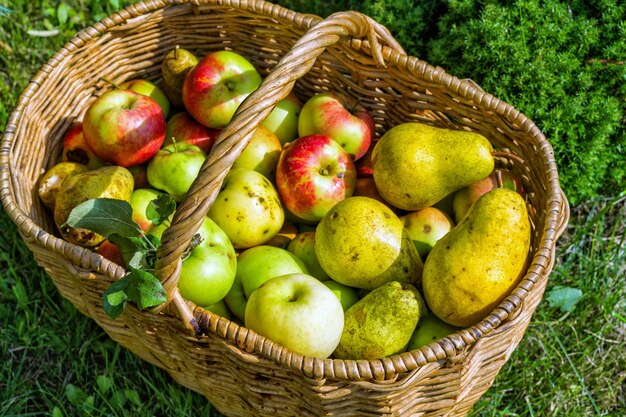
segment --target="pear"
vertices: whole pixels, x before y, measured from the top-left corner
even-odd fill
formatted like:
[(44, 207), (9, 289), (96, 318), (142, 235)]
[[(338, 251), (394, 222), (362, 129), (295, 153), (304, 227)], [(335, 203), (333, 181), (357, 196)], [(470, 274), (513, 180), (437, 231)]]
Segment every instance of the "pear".
[(109, 198), (122, 200), (130, 202), (134, 186), (134, 180), (132, 174), (125, 168), (118, 166), (106, 166), (68, 177), (63, 183), (57, 195), (54, 210), (54, 220), (63, 238), (69, 242), (84, 247), (94, 247), (104, 241), (104, 237), (86, 229), (71, 227), (65, 224), (73, 208), (88, 200), (98, 198)]
[(49, 169), (45, 172), (40, 181), (38, 187), (38, 194), (45, 206), (51, 209), (54, 209), (56, 198), (63, 183), (67, 178), (80, 173), (86, 172), (88, 169), (85, 165), (74, 162), (60, 162)]
[(391, 281), (407, 282), (417, 285), (420, 281), (423, 264), (418, 252), (402, 222), (386, 205), (377, 200), (367, 197), (358, 196), (346, 198), (335, 205), (322, 219), (316, 228), (314, 250), (321, 267), (332, 279), (347, 286), (371, 290)]
[(335, 357), (341, 359), (364, 359), (369, 360), (385, 357), (405, 350), (420, 318), (424, 314), (422, 297), (414, 285), (392, 281), (373, 290), (347, 310), (344, 315), (344, 327), (340, 341), (334, 353)]
[(372, 152), (372, 167), (375, 184), (381, 196), (394, 206), (405, 210), (412, 211), (431, 206), (438, 202), (453, 192), (488, 176), (494, 168), (493, 148), (490, 142), (483, 136), (474, 132), (449, 130), (418, 123), (403, 123), (388, 130), (376, 144)]
[(425, 261), (422, 283), (423, 294), (430, 310), (443, 321), (454, 326), (467, 327), (475, 324), (489, 314), (515, 287), (524, 273), (530, 245), (531, 231), (525, 201), (517, 192), (504, 188), (496, 188), (480, 197), (459, 224), (435, 244)]
[(183, 107), (182, 94), (182, 86), (187, 73), (197, 65), (198, 59), (194, 54), (187, 50), (182, 48), (177, 47), (168, 53), (162, 61), (161, 70), (163, 80), (162, 89), (165, 93), (173, 105), (179, 107)]

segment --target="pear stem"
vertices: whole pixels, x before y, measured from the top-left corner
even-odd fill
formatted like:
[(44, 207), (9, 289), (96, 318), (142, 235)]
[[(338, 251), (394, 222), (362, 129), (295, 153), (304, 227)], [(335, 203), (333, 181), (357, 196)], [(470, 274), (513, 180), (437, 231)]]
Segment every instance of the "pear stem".
[(103, 77), (102, 76), (99, 80), (107, 83), (114, 87), (116, 89), (120, 90), (122, 89), (119, 85), (108, 79)]

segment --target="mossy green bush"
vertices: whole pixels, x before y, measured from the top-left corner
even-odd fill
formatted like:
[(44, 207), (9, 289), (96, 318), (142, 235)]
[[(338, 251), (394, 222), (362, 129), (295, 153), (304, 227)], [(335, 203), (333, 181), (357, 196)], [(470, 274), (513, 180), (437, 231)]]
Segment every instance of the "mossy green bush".
[(614, 195), (626, 189), (626, 136), (625, 127), (626, 95), (626, 3), (618, 0), (572, 1), (546, 0), (516, 0), (512, 1), (448, 0), (412, 1), (408, 0), (320, 1), (277, 0), (281, 4), (298, 11), (326, 16), (335, 11), (358, 10), (372, 17), (386, 26), (410, 54), (424, 59), (461, 78), (471, 78), (487, 91), (515, 106), (535, 122), (553, 145), (563, 187), (572, 205), (599, 195)]

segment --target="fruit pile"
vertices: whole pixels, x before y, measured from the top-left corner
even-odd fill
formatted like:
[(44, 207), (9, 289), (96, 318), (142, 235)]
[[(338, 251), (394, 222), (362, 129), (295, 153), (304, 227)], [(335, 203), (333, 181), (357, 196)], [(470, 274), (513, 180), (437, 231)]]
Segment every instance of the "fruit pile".
[[(375, 359), (422, 346), (483, 319), (511, 292), (525, 271), (530, 242), (530, 226), (521, 181), (512, 174), (495, 168), (494, 149), (488, 139), (474, 132), (447, 130), (417, 123), (401, 123), (376, 136), (374, 119), (356, 97), (327, 91), (301, 100), (292, 94), (283, 99), (257, 129), (223, 181), (222, 187), (183, 259), (177, 288), (183, 297), (222, 316), (234, 320), (298, 353), (324, 358)], [(141, 78), (112, 86), (88, 106), (82, 121), (69, 128), (63, 139), (62, 161), (45, 172), (37, 188), (42, 202), (53, 212), (56, 225), (64, 240), (93, 250), (127, 268), (128, 276), (112, 285), (103, 297), (104, 307), (112, 317), (121, 314), (125, 301), (134, 301), (140, 309), (164, 301), (161, 284), (150, 274), (163, 231), (168, 227), (178, 203), (183, 201), (222, 128), (227, 126), (240, 103), (262, 83), (262, 77), (247, 59), (232, 51), (216, 51), (200, 59), (184, 49), (175, 48), (163, 60), (161, 85)], [(140, 297), (155, 293), (152, 303)]]

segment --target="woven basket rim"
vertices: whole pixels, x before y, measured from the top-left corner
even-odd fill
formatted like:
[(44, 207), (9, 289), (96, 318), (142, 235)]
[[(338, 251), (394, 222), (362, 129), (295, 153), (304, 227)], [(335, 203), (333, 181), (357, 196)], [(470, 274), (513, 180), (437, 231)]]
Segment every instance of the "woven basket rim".
[[(478, 106), (494, 112), (519, 125), (537, 145), (538, 153), (548, 174), (548, 204), (544, 208), (546, 217), (540, 240), (524, 276), (512, 293), (484, 319), (472, 326), (418, 349), (373, 360), (353, 360), (313, 358), (296, 353), (236, 323), (216, 315), (200, 307), (195, 308), (207, 321), (205, 329), (219, 335), (237, 348), (248, 351), (247, 338), (254, 340), (253, 352), (289, 368), (303, 372), (307, 377), (343, 379), (390, 379), (401, 373), (412, 371), (428, 363), (453, 357), (495, 329), (505, 320), (521, 308), (524, 299), (544, 273), (552, 268), (554, 245), (566, 226), (569, 216), (569, 206), (559, 184), (552, 146), (533, 122), (513, 106), (480, 89), (469, 80), (462, 80), (415, 57), (404, 55), (384, 45), (381, 52), (385, 60), (403, 69), (418, 70), (431, 81), (443, 85)], [(72, 244), (47, 232), (28, 217), (13, 200), (10, 166), (10, 150), (22, 110), (36, 94), (41, 82), (51, 75), (63, 58), (91, 40), (114, 28), (127, 24), (168, 6), (181, 5), (192, 7), (202, 4), (225, 5), (268, 14), (273, 18), (298, 24), (306, 31), (322, 20), (319, 16), (304, 15), (264, 1), (186, 1), (147, 0), (132, 5), (80, 31), (52, 56), (31, 79), (22, 92), (9, 117), (2, 139), (0, 154), (0, 197), (5, 210), (25, 237), (30, 237), (46, 247), (81, 265), (86, 265), (117, 280), (125, 274), (124, 268), (87, 249)], [(356, 378), (346, 376), (342, 371), (349, 367), (364, 371)], [(368, 47), (364, 41), (362, 47)]]

